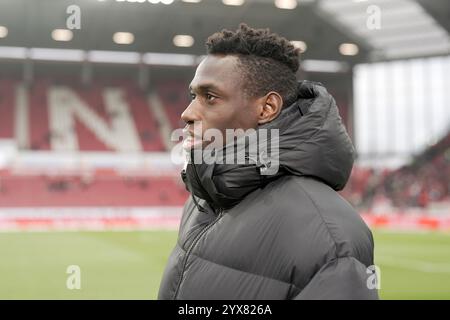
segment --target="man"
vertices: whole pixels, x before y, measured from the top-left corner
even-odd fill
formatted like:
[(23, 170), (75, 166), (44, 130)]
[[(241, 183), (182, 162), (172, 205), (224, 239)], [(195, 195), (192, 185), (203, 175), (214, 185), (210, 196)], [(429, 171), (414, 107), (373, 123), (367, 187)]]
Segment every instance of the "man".
[[(342, 123), (334, 100), (320, 84), (305, 81), (297, 82), (295, 75), (299, 67), (299, 52), (285, 39), (264, 29), (252, 29), (242, 23), (236, 32), (224, 30), (209, 37), (206, 44), (208, 55), (200, 64), (190, 85), (192, 101), (181, 116), (189, 134), (183, 145), (191, 156), (196, 149), (207, 149), (208, 143), (203, 134), (214, 128), (225, 135), (227, 129), (278, 130), (277, 143), (278, 170), (268, 176), (262, 171), (271, 165), (257, 161), (242, 164), (212, 163), (189, 161), (181, 174), (191, 196), (184, 208), (177, 243), (168, 261), (159, 290), (159, 299), (378, 299), (368, 267), (373, 265), (373, 236), (358, 214), (337, 192), (345, 186), (353, 165), (354, 149)], [(194, 126), (200, 123), (202, 132), (194, 132)]]

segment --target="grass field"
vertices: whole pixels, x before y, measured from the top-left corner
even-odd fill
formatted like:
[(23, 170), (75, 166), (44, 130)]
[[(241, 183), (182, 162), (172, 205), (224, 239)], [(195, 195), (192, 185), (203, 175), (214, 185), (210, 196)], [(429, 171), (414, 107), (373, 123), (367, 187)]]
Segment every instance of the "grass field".
[[(176, 240), (176, 231), (136, 231), (134, 232), (53, 232), (31, 233), (0, 233), (0, 299), (156, 299), (160, 279), (167, 257)], [(440, 233), (398, 233), (378, 231), (374, 233), (376, 244), (376, 263), (381, 267), (381, 298), (386, 299), (450, 299), (450, 234)], [(78, 265), (81, 270), (81, 290), (66, 289), (66, 270), (69, 265)]]

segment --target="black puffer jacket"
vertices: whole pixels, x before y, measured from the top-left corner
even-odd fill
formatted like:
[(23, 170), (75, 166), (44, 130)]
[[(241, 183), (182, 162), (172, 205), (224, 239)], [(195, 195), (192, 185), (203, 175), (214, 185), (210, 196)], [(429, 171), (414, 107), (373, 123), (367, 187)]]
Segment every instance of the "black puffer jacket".
[(345, 186), (353, 164), (354, 148), (342, 124), (334, 100), (320, 84), (303, 81), (299, 83), (299, 97), (296, 103), (284, 109), (276, 119), (260, 128), (279, 128), (279, 169), (277, 175), (261, 178), (258, 164), (248, 165), (188, 165), (182, 176), (193, 196), (187, 202), (184, 208), (177, 243), (170, 256), (163, 276), (158, 299), (378, 299), (378, 293), (368, 285), (370, 274), (366, 268), (373, 264), (373, 241), (372, 234), (358, 214), (337, 192)]

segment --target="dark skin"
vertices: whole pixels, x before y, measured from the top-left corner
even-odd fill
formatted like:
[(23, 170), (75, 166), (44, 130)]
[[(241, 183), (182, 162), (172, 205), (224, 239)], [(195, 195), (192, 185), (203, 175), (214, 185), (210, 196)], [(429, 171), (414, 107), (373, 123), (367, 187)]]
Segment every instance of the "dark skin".
[[(181, 115), (181, 119), (187, 124), (185, 129), (193, 135), (194, 127), (194, 123), (202, 122), (202, 136), (206, 129), (214, 128), (217, 129), (225, 136), (225, 129), (241, 129), (246, 130), (252, 128), (256, 129), (258, 126), (271, 121), (277, 117), (281, 110), (283, 103), (283, 99), (279, 93), (272, 91), (260, 97), (247, 97), (243, 89), (243, 82), (246, 79), (242, 77), (237, 55), (208, 55), (198, 66), (194, 77), (190, 85), (190, 89), (192, 100), (191, 102)], [(209, 142), (204, 142), (204, 146)]]

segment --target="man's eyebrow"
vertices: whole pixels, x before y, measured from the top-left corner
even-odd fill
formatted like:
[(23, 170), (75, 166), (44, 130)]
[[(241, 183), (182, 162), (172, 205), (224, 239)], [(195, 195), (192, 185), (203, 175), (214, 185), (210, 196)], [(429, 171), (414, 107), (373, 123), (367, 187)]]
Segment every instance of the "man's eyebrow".
[(196, 92), (194, 91), (201, 92), (206, 92), (210, 90), (217, 91), (221, 92), (220, 88), (213, 84), (204, 84), (197, 86), (193, 86), (189, 85), (189, 91)]

